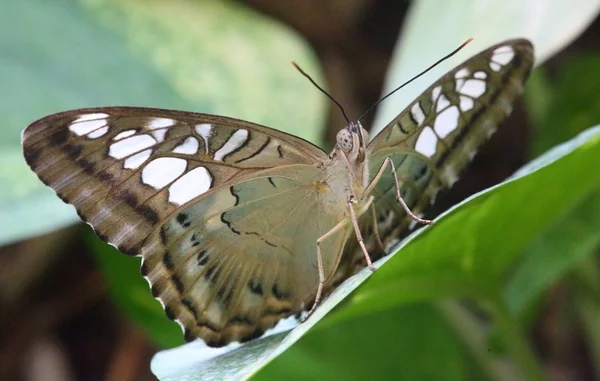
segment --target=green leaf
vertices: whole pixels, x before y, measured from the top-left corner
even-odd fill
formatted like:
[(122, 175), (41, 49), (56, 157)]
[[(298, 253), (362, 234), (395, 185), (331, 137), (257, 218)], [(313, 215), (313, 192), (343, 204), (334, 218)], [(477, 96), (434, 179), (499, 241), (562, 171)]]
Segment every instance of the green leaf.
[[(0, 179), (0, 244), (58, 229), (78, 220), (71, 208), (61, 205), (56, 196), (31, 174), (20, 153), (20, 133), (29, 123), (48, 114), (81, 107), (112, 105), (141, 105), (220, 114), (268, 125), (317, 142), (322, 125), (325, 98), (289, 64), (294, 59), (322, 83), (320, 71), (307, 44), (287, 28), (236, 3), (187, 1), (151, 2), (142, 0), (52, 1), (32, 0), (28, 2), (5, 2), (0, 13), (0, 99), (0, 113), (3, 127), (0, 131), (0, 160), (3, 164)], [(40, 218), (49, 214), (54, 218)]]
[(523, 314), (542, 294), (549, 286), (594, 255), (600, 243), (600, 192), (594, 192), (581, 201), (577, 207), (564, 218), (554, 224), (538, 238), (532, 242), (526, 250), (524, 258), (507, 285), (505, 292), (509, 308), (516, 314)]
[[(454, 297), (470, 297), (484, 302), (497, 298), (507, 271), (530, 241), (551, 223), (571, 210), (579, 201), (598, 189), (600, 182), (600, 171), (590, 172), (586, 164), (600, 161), (600, 126), (587, 131), (571, 141), (557, 147), (530, 163), (505, 182), (474, 196), (440, 216), (434, 225), (420, 230), (404, 241), (399, 250), (377, 262), (379, 268), (373, 275), (367, 268), (344, 283), (324, 302), (310, 319), (287, 335), (281, 334), (257, 341), (227, 353), (211, 352), (217, 357), (203, 362), (196, 351), (185, 367), (180, 363), (190, 356), (183, 349), (157, 355), (153, 363), (153, 371), (162, 380), (178, 379), (184, 375), (198, 379), (204, 374), (211, 374), (218, 378), (250, 376), (266, 365), (265, 374), (291, 365), (297, 358), (287, 354), (281, 355), (293, 345), (301, 360), (317, 362), (314, 369), (335, 369), (344, 357), (333, 351), (322, 353), (318, 359), (308, 359), (306, 354), (320, 346), (326, 348), (329, 342), (337, 340), (343, 343), (337, 350), (348, 355), (358, 351), (378, 351), (377, 345), (369, 346), (360, 338), (349, 340), (359, 334), (351, 322), (363, 321), (366, 326), (408, 302)], [(388, 371), (393, 372), (411, 362), (409, 358), (397, 358), (388, 364)], [(403, 338), (386, 327), (387, 340), (399, 341)], [(354, 292), (337, 310), (329, 314), (350, 292)], [(170, 366), (174, 357), (180, 361), (174, 368)], [(403, 326), (403, 320), (397, 319), (398, 326)], [(348, 329), (339, 328), (348, 323)]]

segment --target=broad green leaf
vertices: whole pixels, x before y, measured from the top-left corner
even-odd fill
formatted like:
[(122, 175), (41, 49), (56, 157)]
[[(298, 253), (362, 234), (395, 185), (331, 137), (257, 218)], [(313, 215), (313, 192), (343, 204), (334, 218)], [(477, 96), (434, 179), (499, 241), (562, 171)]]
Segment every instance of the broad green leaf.
[[(200, 379), (206, 374), (218, 378), (241, 378), (251, 375), (273, 360), (265, 369), (267, 375), (270, 367), (281, 369), (285, 365), (287, 354), (281, 355), (299, 340), (293, 351), (298, 354), (310, 353), (312, 348), (327, 345), (337, 333), (344, 344), (340, 351), (362, 351), (365, 345), (361, 340), (348, 340), (356, 335), (355, 329), (340, 329), (340, 324), (372, 319), (379, 314), (385, 315), (408, 302), (454, 297), (469, 297), (484, 301), (497, 296), (508, 269), (531, 240), (550, 224), (571, 210), (577, 202), (591, 194), (600, 187), (600, 172), (590, 172), (586, 164), (600, 161), (600, 126), (589, 130), (570, 141), (555, 148), (529, 164), (504, 183), (477, 194), (440, 216), (434, 225), (420, 230), (405, 240), (398, 251), (378, 262), (379, 269), (373, 274), (367, 268), (344, 283), (324, 302), (310, 319), (287, 335), (280, 333), (224, 353), (207, 351), (214, 358), (204, 361), (199, 352), (186, 353), (184, 347), (156, 356), (153, 362), (153, 371), (161, 380)], [(329, 363), (335, 369), (336, 353), (322, 353), (321, 363), (316, 368)], [(397, 358), (392, 365), (400, 367), (410, 363), (410, 358)], [(349, 293), (353, 293), (337, 310), (328, 315)], [(173, 357), (180, 361), (171, 367)], [(377, 351), (378, 347), (368, 347), (372, 351)], [(290, 363), (297, 358), (290, 355)]]
[(519, 265), (506, 288), (506, 299), (510, 309), (516, 314), (523, 314), (527, 308), (531, 306), (550, 285), (583, 263), (597, 252), (600, 242), (600, 192), (596, 191), (581, 201), (578, 206), (565, 217), (553, 225), (538, 238), (531, 243), (526, 250), (524, 260)]
[(577, 0), (573, 2), (557, 2), (532, 0), (476, 1), (465, 0), (446, 2), (425, 0), (413, 2), (407, 17), (407, 21), (399, 38), (389, 67), (383, 93), (387, 93), (426, 68), (443, 56), (453, 50), (470, 37), (475, 39), (456, 55), (387, 100), (379, 107), (373, 126), (375, 131), (379, 131), (426, 88), (444, 73), (480, 51), (494, 44), (510, 38), (528, 38), (534, 43), (537, 66), (572, 41), (595, 19), (600, 10), (600, 0)]
[(0, 96), (0, 114), (3, 127), (0, 131), (0, 160), (3, 164), (0, 177), (0, 244), (51, 231), (78, 220), (72, 208), (62, 205), (55, 195), (32, 175), (20, 154), (20, 133), (29, 123), (48, 114), (80, 107), (112, 105), (139, 105), (220, 114), (268, 125), (317, 142), (326, 99), (288, 63), (294, 59), (321, 82), (321, 75), (309, 47), (287, 28), (234, 2), (163, 1), (69, 0), (52, 1), (33, 0), (26, 2), (4, 2), (0, 7)]

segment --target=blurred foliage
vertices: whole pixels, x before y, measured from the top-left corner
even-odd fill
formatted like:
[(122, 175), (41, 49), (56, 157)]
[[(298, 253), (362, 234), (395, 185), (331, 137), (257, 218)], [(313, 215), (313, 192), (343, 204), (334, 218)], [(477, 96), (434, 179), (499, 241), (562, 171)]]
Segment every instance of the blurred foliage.
[[(539, 367), (525, 337), (538, 317), (545, 297), (556, 282), (568, 282), (573, 294), (574, 308), (594, 358), (600, 361), (600, 311), (597, 255), (600, 244), (600, 172), (592, 169), (600, 160), (599, 129), (543, 156), (545, 166), (531, 162), (528, 176), (513, 180), (487, 191), (444, 214), (432, 228), (423, 229), (405, 242), (401, 251), (379, 262), (386, 265), (373, 274), (365, 270), (335, 292), (309, 321), (287, 336), (280, 334), (204, 362), (180, 348), (169, 355), (182, 358), (189, 356), (193, 366), (187, 369), (158, 355), (152, 369), (163, 379), (202, 379), (205, 375), (250, 374), (265, 366), (254, 378), (263, 380), (320, 378), (325, 379), (481, 380), (541, 379)], [(53, 1), (31, 0), (27, 2), (3, 2), (0, 23), (9, 33), (0, 34), (0, 99), (0, 109), (5, 128), (0, 130), (0, 242), (6, 243), (59, 228), (76, 221), (76, 215), (34, 177), (22, 159), (18, 133), (30, 122), (47, 114), (73, 108), (104, 105), (141, 105), (222, 114), (272, 126), (319, 143), (325, 99), (288, 64), (293, 58), (320, 83), (325, 82), (307, 43), (283, 26), (236, 3), (177, 0), (169, 2), (134, 0)], [(559, 70), (535, 69), (526, 92), (526, 110), (535, 128), (531, 155), (538, 156), (600, 122), (599, 86), (600, 56), (594, 52), (569, 56)], [(400, 83), (445, 51), (475, 33), (481, 48), (530, 26), (531, 2), (517, 1), (520, 10), (494, 8), (493, 27), (467, 4), (437, 10), (445, 19), (430, 23), (432, 2), (420, 2), (409, 18), (391, 64), (387, 87)], [(115, 302), (156, 342), (166, 348), (183, 343), (179, 326), (165, 318), (159, 303), (151, 297), (146, 281), (139, 275), (139, 261), (125, 256), (90, 236), (88, 243), (104, 273)], [(565, 45), (564, 35), (583, 28), (596, 12), (598, 2), (581, 0), (568, 6), (581, 12), (580, 17), (563, 17), (563, 10), (536, 7), (536, 16), (563, 22), (538, 23), (533, 37), (542, 35), (540, 54), (545, 58)], [(405, 100), (398, 96), (384, 104), (376, 120), (397, 114)], [(422, 49), (423, 35), (434, 36), (436, 27), (444, 30), (433, 49)], [(451, 297), (467, 298), (476, 305), (427, 303)], [(423, 80), (425, 85), (448, 68), (443, 66)], [(483, 312), (493, 318), (492, 324), (479, 318)], [(419, 91), (416, 85), (401, 96), (405, 97)], [(451, 27), (462, 17), (461, 28)]]
[(120, 105), (151, 106), (225, 115), (275, 127), (320, 144), (325, 99), (289, 63), (293, 58), (318, 80), (323, 81), (312, 52), (300, 38), (287, 28), (244, 7), (227, 2), (197, 2), (178, 0), (168, 2), (136, 0), (127, 2), (106, 0), (86, 1), (64, 0), (52, 2), (32, 0), (28, 2), (3, 2), (0, 14), (0, 25), (11, 33), (0, 33), (0, 77), (3, 81), (0, 87), (0, 111), (4, 128), (0, 129), (0, 184), (11, 184), (0, 188), (0, 243), (12, 242), (25, 237), (52, 231), (78, 220), (71, 208), (66, 206), (30, 172), (23, 159), (20, 146), (20, 133), (28, 124), (48, 114), (81, 107)]
[(541, 68), (534, 71), (529, 81), (528, 90), (525, 95), (528, 113), (535, 128), (535, 137), (532, 142), (532, 153), (535, 157), (560, 142), (570, 139), (585, 129), (597, 123), (600, 119), (600, 98), (598, 94), (598, 83), (594, 80), (600, 73), (600, 54), (596, 52), (568, 55), (566, 60), (557, 72), (549, 74), (549, 69)]

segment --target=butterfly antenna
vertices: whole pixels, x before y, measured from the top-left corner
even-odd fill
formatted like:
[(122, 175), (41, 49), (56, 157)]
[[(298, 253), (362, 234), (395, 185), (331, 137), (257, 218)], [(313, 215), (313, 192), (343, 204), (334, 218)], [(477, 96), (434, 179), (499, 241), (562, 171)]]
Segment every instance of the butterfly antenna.
[(292, 61), (291, 64), (304, 76), (316, 87), (325, 95), (338, 106), (341, 111), (342, 114), (347, 123), (350, 124), (350, 121), (342, 105), (337, 101), (328, 93), (321, 87), (305, 72), (295, 63), (297, 62)]
[(359, 117), (358, 120), (359, 121), (366, 115), (370, 112), (380, 103), (392, 95), (396, 92), (423, 75), (441, 63), (454, 55), (463, 48), (474, 39), (471, 37), (457, 48), (453, 51), (445, 56), (423, 71), (409, 80), (390, 92), (386, 95), (373, 104), (370, 108)]

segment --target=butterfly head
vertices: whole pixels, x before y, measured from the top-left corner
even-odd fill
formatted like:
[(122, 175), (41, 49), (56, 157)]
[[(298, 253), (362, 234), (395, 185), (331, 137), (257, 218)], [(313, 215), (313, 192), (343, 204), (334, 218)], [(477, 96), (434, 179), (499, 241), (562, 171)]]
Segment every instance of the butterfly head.
[(336, 138), (336, 147), (343, 151), (349, 159), (361, 163), (365, 160), (366, 145), (368, 144), (368, 132), (363, 128), (359, 121), (355, 122), (350, 122), (348, 126), (339, 131)]

